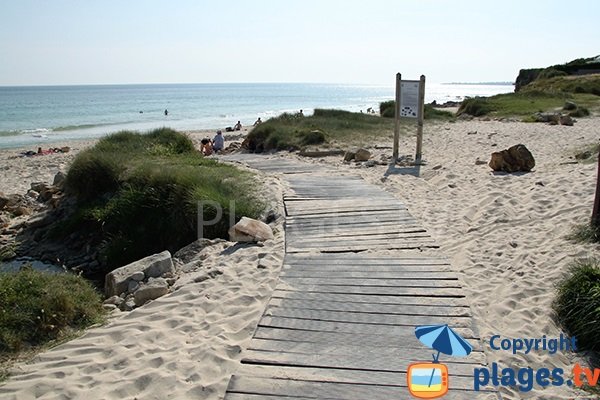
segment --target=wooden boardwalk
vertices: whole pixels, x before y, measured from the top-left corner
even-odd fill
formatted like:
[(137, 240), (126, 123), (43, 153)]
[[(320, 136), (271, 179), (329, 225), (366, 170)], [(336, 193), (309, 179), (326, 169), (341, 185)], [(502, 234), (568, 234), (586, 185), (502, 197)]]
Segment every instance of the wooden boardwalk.
[(474, 345), (474, 350), (467, 359), (442, 355), (439, 359), (449, 367), (450, 389), (447, 397), (453, 399), (499, 398), (495, 392), (473, 392), (473, 369), (485, 363), (469, 307), (457, 278), (448, 261), (439, 251), (435, 242), (409, 213), (403, 204), (388, 193), (356, 176), (333, 173), (322, 167), (285, 160), (262, 160), (247, 155), (245, 162), (258, 169), (282, 173), (290, 188), (284, 197), (286, 213), (286, 255), (278, 284), (259, 323), (249, 348), (244, 352), (241, 367), (230, 380), (225, 400), (322, 399), (410, 399), (406, 375), (408, 364), (420, 361), (430, 362), (432, 352), (416, 339), (414, 332), (417, 325), (448, 324)]

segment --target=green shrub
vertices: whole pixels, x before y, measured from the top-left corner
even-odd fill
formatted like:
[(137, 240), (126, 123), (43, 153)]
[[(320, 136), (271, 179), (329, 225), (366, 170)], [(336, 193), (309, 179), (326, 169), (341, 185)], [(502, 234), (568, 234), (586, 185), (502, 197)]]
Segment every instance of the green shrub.
[(554, 306), (558, 319), (569, 334), (577, 337), (578, 348), (595, 351), (600, 350), (600, 267), (597, 260), (584, 260), (574, 264), (567, 275), (558, 286), (558, 294)]
[(584, 107), (578, 107), (578, 108), (574, 110), (569, 112), (569, 115), (572, 117), (585, 117), (590, 115), (590, 110)]
[[(235, 223), (243, 216), (258, 218), (262, 210), (262, 204), (255, 196), (254, 181), (250, 173), (243, 172), (235, 167), (204, 158), (195, 148), (187, 136), (164, 127), (144, 135), (132, 132), (121, 132), (102, 139), (91, 150), (78, 154), (67, 175), (67, 188), (79, 198), (78, 206), (71, 218), (63, 222), (51, 232), (56, 239), (75, 233), (91, 236), (99, 247), (103, 273), (151, 254), (165, 250), (175, 251), (193, 241), (201, 235), (207, 238), (227, 238), (230, 219)], [(205, 214), (208, 210), (199, 206), (201, 202), (219, 205), (222, 210), (222, 218), (219, 222), (206, 226), (202, 233), (198, 232), (198, 218), (201, 211), (205, 221), (211, 221), (211, 216)]]
[(566, 72), (562, 71), (552, 68), (548, 68), (543, 70), (542, 70), (538, 76), (537, 79), (548, 79), (556, 77), (566, 76), (568, 75)]
[(18, 351), (25, 346), (42, 344), (48, 341), (61, 338), (71, 330), (84, 328), (92, 324), (102, 321), (104, 314), (100, 295), (89, 282), (78, 276), (66, 273), (62, 274), (51, 274), (34, 270), (30, 268), (24, 268), (18, 272), (6, 272), (0, 273), (0, 352), (9, 353)]
[(93, 149), (89, 149), (80, 153), (73, 162), (67, 174), (66, 181), (66, 190), (76, 196), (81, 200), (87, 200), (96, 198), (106, 193), (114, 192), (118, 188), (120, 176), (124, 169), (124, 162), (119, 155), (104, 151), (97, 151)]
[(487, 98), (482, 97), (466, 98), (461, 104), (457, 112), (457, 115), (468, 114), (476, 117), (485, 115), (489, 113), (495, 109), (490, 103)]
[(388, 100), (390, 101), (381, 102), (379, 107), (380, 115), (381, 117), (388, 118), (395, 118), (395, 100)]

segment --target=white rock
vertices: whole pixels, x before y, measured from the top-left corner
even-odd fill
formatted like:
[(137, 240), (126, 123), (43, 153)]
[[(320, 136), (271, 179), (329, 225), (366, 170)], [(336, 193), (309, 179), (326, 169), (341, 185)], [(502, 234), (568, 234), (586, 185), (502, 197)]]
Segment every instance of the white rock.
[(140, 287), (134, 294), (134, 301), (136, 306), (140, 306), (150, 300), (153, 300), (162, 296), (168, 293), (168, 285), (166, 281), (162, 278), (158, 278), (148, 282), (148, 284)]
[(136, 272), (131, 275), (131, 279), (135, 281), (142, 281), (145, 279), (145, 275), (143, 271), (139, 271), (137, 272)]
[(129, 282), (133, 280), (132, 276), (139, 272), (143, 272), (145, 277), (159, 277), (165, 274), (173, 274), (174, 268), (170, 253), (167, 251), (152, 255), (122, 267), (114, 270), (106, 275), (105, 284), (106, 296), (118, 295), (128, 290)]
[(260, 221), (245, 217), (241, 217), (243, 218), (228, 231), (229, 235), (231, 241), (244, 242), (252, 242), (263, 241), (273, 239), (273, 232), (270, 226)]

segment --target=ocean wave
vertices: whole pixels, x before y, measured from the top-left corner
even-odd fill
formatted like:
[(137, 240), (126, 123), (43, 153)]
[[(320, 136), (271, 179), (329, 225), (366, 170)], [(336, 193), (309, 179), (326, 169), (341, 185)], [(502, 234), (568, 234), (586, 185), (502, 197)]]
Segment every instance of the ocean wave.
[(52, 129), (53, 131), (58, 132), (77, 130), (83, 129), (87, 129), (105, 126), (115, 125), (114, 124), (108, 123), (101, 123), (99, 124), (90, 124), (70, 125), (57, 127)]

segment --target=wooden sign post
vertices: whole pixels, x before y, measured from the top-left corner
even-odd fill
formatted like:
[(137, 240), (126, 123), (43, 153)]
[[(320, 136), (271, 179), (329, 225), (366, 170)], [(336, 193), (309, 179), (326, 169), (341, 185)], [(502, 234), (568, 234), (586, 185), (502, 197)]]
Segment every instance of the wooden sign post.
[(425, 75), (421, 76), (419, 81), (413, 80), (401, 80), (401, 75), (399, 72), (396, 76), (395, 124), (394, 133), (393, 155), (394, 163), (398, 161), (399, 150), (400, 118), (417, 118), (417, 139), (415, 161), (416, 164), (420, 164), (422, 159), (422, 144), (424, 111), (425, 83)]

